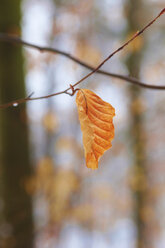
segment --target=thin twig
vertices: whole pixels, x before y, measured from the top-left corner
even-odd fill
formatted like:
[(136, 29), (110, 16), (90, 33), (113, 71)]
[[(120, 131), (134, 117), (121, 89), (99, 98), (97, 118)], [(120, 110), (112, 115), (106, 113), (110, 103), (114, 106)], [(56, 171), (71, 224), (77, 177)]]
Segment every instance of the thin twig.
[(149, 27), (165, 12), (165, 7), (155, 18), (140, 31), (138, 31), (134, 34), (132, 38), (131, 38), (125, 43), (120, 47), (117, 49), (112, 53), (101, 63), (92, 71), (85, 76), (73, 85), (74, 86), (75, 86), (79, 84), (93, 74), (101, 68), (104, 64), (106, 62), (117, 53), (123, 49), (130, 43), (139, 36)]
[(28, 101), (30, 101), (42, 99), (46, 99), (57, 95), (64, 94), (73, 95), (72, 93), (66, 92), (71, 88), (67, 88), (69, 89), (52, 94), (40, 97), (34, 97), (32, 98), (28, 96), (28, 97), (15, 100), (12, 101), (2, 105), (0, 105), (0, 108), (7, 108), (11, 106), (14, 106), (15, 107), (22, 103), (24, 103)]
[[(39, 50), (41, 52), (50, 52), (56, 54), (58, 54), (70, 59), (71, 60), (84, 67), (94, 72), (95, 68), (88, 64), (82, 61), (68, 53), (58, 49), (47, 47), (40, 46), (27, 42), (16, 36), (0, 33), (0, 41), (4, 41), (10, 43), (21, 45)], [(154, 85), (146, 84), (135, 78), (115, 73), (113, 73), (102, 70), (100, 70), (100, 69), (96, 71), (96, 73), (111, 77), (120, 79), (131, 83), (145, 88), (161, 90), (165, 90), (165, 86)]]
[[(43, 47), (29, 43), (24, 41), (18, 37), (12, 36), (5, 34), (0, 33), (0, 40), (7, 42), (14, 43), (15, 43), (33, 48), (37, 49), (42, 52), (48, 52), (57, 53), (62, 55), (89, 69), (92, 70), (92, 71), (75, 83), (65, 90), (52, 94), (40, 97), (29, 97), (29, 96), (25, 98), (15, 100), (5, 104), (1, 105), (0, 104), (0, 108), (6, 108), (10, 106), (16, 106), (21, 103), (28, 101), (43, 99), (44, 99), (58, 95), (63, 94), (68, 94), (72, 96), (75, 92), (76, 90), (73, 91), (74, 87), (76, 86), (95, 73), (98, 73), (109, 76), (122, 79), (135, 84), (146, 88), (153, 89), (164, 90), (165, 86), (150, 85), (148, 84), (143, 83), (136, 79), (132, 77), (125, 76), (117, 74), (111, 73), (105, 71), (99, 70), (103, 65), (106, 62), (117, 53), (123, 49), (130, 43), (139, 36), (149, 27), (163, 14), (165, 13), (165, 7), (154, 19), (141, 30), (136, 32), (131, 39), (130, 39), (120, 47), (117, 49), (112, 53), (95, 68), (94, 68), (87, 64), (74, 57), (68, 53), (64, 52), (60, 50), (48, 47)], [(71, 94), (67, 91), (72, 90)]]

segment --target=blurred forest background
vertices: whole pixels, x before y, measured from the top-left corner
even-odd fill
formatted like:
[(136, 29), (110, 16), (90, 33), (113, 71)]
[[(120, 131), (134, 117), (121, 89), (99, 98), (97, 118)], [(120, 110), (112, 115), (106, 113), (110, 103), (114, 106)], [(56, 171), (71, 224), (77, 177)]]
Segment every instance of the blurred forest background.
[[(27, 248), (31, 247), (40, 248), (138, 248), (165, 248), (165, 133), (164, 129), (165, 117), (165, 92), (147, 89), (132, 85), (128, 82), (100, 75), (95, 74), (79, 87), (90, 89), (114, 106), (116, 110), (115, 125), (115, 138), (112, 144), (112, 148), (101, 158), (98, 170), (93, 171), (85, 167), (80, 127), (74, 97), (63, 95), (45, 100), (34, 101), (14, 107), (0, 110), (0, 248)], [(34, 0), (0, 0), (0, 31), (21, 36), (25, 40), (40, 45), (46, 45), (63, 50), (88, 63), (95, 67), (109, 54), (117, 48), (134, 33), (141, 28), (157, 15), (164, 6), (164, 0)], [(41, 53), (36, 50), (0, 42), (0, 104), (19, 98), (34, 92), (34, 96), (46, 95), (67, 88), (70, 83), (74, 83), (89, 71), (62, 56), (48, 53)], [(136, 77), (147, 83), (158, 85), (165, 84), (164, 76), (165, 66), (165, 24), (163, 16), (140, 37), (106, 63), (103, 68), (107, 71)]]

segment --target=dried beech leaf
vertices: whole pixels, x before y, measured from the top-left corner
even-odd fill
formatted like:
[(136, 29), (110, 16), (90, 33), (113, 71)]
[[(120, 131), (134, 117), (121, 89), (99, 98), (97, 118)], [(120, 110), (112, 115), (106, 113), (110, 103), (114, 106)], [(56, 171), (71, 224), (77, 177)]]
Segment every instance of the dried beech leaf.
[(81, 128), (83, 135), (83, 143), (85, 152), (86, 164), (88, 168), (97, 169), (98, 167), (98, 161), (105, 151), (111, 147), (111, 142), (114, 137), (114, 129), (113, 120), (112, 120), (115, 115), (115, 109), (108, 103), (103, 101), (101, 98), (91, 91), (87, 89), (80, 89), (77, 94), (76, 98), (76, 102), (78, 110), (79, 117)]

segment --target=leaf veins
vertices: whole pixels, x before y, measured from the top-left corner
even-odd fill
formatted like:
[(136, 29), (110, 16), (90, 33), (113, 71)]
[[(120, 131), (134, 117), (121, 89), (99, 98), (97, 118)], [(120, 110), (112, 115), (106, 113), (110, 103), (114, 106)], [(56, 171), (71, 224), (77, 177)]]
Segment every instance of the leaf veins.
[(98, 162), (103, 153), (111, 147), (111, 142), (114, 137), (114, 131), (113, 118), (115, 115), (115, 109), (108, 103), (102, 100), (101, 98), (91, 91), (87, 89), (80, 89), (77, 94), (76, 98), (76, 102), (78, 110), (79, 117), (81, 128), (83, 135), (83, 142), (85, 154), (86, 161), (86, 165), (88, 168), (97, 169), (98, 167)]

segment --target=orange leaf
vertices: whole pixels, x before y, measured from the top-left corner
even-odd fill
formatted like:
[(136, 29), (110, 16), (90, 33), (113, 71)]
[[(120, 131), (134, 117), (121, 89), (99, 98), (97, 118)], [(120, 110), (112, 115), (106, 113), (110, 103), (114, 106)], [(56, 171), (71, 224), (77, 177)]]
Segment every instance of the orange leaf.
[(76, 102), (78, 110), (80, 123), (83, 136), (83, 143), (85, 152), (86, 164), (88, 168), (97, 169), (98, 167), (98, 161), (105, 151), (111, 147), (111, 142), (114, 137), (114, 127), (112, 119), (115, 114), (115, 109), (108, 103), (103, 101), (101, 98), (91, 91), (87, 89), (80, 89), (77, 94), (76, 98)]

